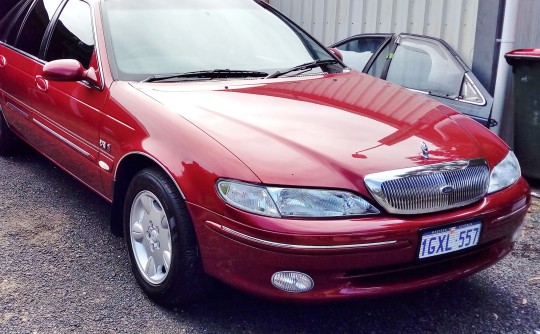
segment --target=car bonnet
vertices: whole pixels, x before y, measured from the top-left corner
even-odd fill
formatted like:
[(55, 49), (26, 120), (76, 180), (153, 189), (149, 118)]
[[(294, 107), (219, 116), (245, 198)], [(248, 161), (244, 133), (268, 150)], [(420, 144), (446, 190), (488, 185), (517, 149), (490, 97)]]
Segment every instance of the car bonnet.
[[(263, 182), (269, 184), (364, 189), (362, 179), (369, 173), (485, 156), (480, 144), (451, 118), (459, 113), (433, 100), (390, 83), (362, 74), (352, 72), (325, 76), (266, 80), (217, 81), (152, 84), (132, 84), (138, 89), (197, 126), (243, 161)], [(425, 157), (426, 148), (429, 158)]]

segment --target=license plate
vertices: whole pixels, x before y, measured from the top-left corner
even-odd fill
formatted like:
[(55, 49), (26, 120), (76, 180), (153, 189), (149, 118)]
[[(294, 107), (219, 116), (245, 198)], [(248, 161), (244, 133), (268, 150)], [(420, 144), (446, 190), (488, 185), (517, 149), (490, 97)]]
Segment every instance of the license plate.
[(472, 222), (465, 224), (431, 231), (423, 233), (421, 237), (421, 242), (419, 254), (420, 259), (451, 253), (477, 245), (479, 241), (480, 232), (482, 226), (481, 222)]

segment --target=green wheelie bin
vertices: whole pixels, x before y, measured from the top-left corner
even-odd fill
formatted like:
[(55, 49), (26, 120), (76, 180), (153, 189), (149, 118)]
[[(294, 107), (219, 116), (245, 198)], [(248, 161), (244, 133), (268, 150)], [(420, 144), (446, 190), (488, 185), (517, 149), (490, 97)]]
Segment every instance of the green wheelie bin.
[(513, 67), (514, 83), (514, 99), (515, 105), (514, 120), (514, 146), (515, 153), (519, 160), (522, 170), (522, 174), (527, 177), (540, 180), (540, 49), (520, 49), (509, 52), (505, 56), (507, 62)]

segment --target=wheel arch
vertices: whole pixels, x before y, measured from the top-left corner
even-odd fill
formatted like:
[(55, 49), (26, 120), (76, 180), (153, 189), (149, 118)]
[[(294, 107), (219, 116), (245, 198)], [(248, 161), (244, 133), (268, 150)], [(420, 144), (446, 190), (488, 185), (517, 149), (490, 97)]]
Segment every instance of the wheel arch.
[(130, 183), (134, 176), (140, 171), (146, 168), (153, 167), (157, 167), (163, 171), (172, 181), (174, 183), (182, 198), (186, 199), (183, 192), (173, 176), (160, 162), (153, 157), (143, 152), (130, 152), (120, 159), (115, 170), (113, 189), (113, 196), (111, 212), (110, 225), (111, 230), (114, 235), (119, 237), (123, 237), (123, 219), (124, 199)]

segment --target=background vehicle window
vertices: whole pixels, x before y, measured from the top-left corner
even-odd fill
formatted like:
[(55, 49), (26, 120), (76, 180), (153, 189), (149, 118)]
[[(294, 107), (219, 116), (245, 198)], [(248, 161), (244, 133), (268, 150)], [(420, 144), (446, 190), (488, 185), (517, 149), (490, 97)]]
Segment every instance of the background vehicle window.
[(392, 43), (388, 43), (385, 47), (379, 54), (378, 56), (373, 63), (368, 72), (369, 75), (380, 78), (382, 74), (388, 55), (390, 52), (391, 46), (393, 45)]
[(95, 44), (93, 34), (90, 6), (86, 3), (78, 0), (70, 0), (63, 10), (56, 24), (49, 44), (45, 56), (45, 60), (50, 61), (58, 59), (73, 59), (78, 60), (86, 69), (89, 66), (94, 49)]
[(24, 25), (17, 38), (15, 45), (15, 47), (37, 57), (39, 53), (40, 47), (45, 31), (61, 1), (62, 0), (38, 0), (35, 4), (25, 20)]
[(403, 39), (399, 44), (395, 52), (387, 74), (387, 80), (402, 86), (440, 96), (452, 98), (457, 98), (459, 95), (463, 79), (465, 73), (463, 69), (456, 60), (454, 56), (448, 52), (448, 50), (435, 41), (431, 41), (418, 39)]
[(367, 63), (375, 52), (386, 39), (386, 37), (362, 37), (347, 42), (336, 47), (341, 51), (344, 58), (344, 63), (353, 68), (357, 70), (362, 71)]

